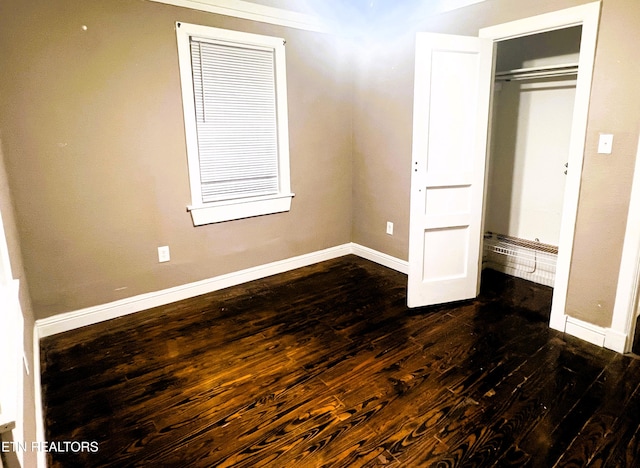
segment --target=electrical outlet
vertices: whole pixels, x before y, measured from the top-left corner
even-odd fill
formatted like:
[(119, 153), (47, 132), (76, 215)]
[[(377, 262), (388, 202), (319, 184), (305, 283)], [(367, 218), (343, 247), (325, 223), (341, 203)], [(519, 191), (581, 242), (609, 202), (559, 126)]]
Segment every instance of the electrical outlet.
[(158, 247), (158, 261), (161, 262), (166, 262), (170, 261), (170, 251), (168, 246), (160, 246), (162, 247)]
[(393, 235), (394, 227), (393, 222), (389, 222), (388, 220), (386, 227), (386, 233), (389, 235)]

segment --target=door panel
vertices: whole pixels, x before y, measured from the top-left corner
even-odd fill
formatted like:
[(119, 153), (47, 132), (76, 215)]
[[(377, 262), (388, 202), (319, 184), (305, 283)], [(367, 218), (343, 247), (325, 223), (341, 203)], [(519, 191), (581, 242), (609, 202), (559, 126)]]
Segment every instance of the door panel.
[[(473, 135), (475, 131), (477, 83), (470, 83), (468, 79), (473, 79), (477, 68), (477, 55), (446, 50), (433, 50), (431, 64), (430, 101), (428, 127), (427, 171), (432, 174), (440, 172), (464, 171), (469, 163), (474, 164), (473, 151), (475, 143), (472, 139), (462, 138), (463, 135)], [(457, 139), (452, 137), (458, 135)]]
[(483, 200), (489, 108), (491, 89), (493, 42), (485, 39), (434, 34), (418, 33), (416, 43), (416, 59), (410, 227), (408, 305), (413, 307), (473, 298), (478, 294)]
[(424, 253), (423, 263), (426, 265), (435, 264), (439, 266), (439, 269), (429, 268), (423, 268), (423, 281), (454, 280), (466, 276), (467, 272), (469, 227), (464, 226), (434, 228), (425, 230), (424, 235), (424, 245), (423, 249)]
[(472, 199), (471, 185), (459, 185), (455, 186), (435, 187), (428, 187), (426, 191), (426, 199), (425, 214), (431, 217), (455, 214), (463, 214), (470, 211)]

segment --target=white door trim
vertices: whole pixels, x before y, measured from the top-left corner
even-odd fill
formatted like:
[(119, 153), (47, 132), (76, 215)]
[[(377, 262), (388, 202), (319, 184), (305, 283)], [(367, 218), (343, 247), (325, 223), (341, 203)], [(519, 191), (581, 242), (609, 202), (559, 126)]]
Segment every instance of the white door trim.
[(600, 11), (599, 1), (482, 29), (478, 32), (480, 37), (492, 39), (494, 42), (554, 30), (581, 25), (582, 31), (579, 65), (568, 162), (569, 166), (566, 183), (555, 284), (550, 322), (550, 327), (562, 331), (566, 331), (567, 316), (565, 312), (568, 284), (575, 231), (586, 135), (588, 112)]
[[(15, 424), (13, 431), (13, 441), (22, 442), (24, 438), (24, 423), (23, 419), (24, 397), (23, 361), (24, 337), (24, 322), (19, 300), (19, 280), (14, 279), (11, 267), (8, 244), (1, 213), (0, 214), (0, 322), (3, 326), (0, 330), (0, 355), (2, 359), (0, 366), (1, 373), (0, 382), (0, 426)], [(18, 450), (17, 457), (22, 466), (24, 454)]]
[[(615, 302), (610, 330), (619, 336), (625, 336), (625, 341), (620, 352), (627, 352), (631, 351), (634, 328), (634, 321), (638, 304), (640, 280), (640, 157), (640, 143), (639, 141), (636, 160), (625, 234)], [(610, 350), (614, 348), (607, 346)]]

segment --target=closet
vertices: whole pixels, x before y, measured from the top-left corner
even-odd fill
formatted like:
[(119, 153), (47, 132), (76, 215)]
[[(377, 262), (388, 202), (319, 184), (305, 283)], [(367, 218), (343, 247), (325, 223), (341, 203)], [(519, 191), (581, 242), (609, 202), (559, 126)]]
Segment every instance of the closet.
[(485, 212), (483, 266), (549, 286), (554, 285), (566, 175), (571, 132), (582, 27), (577, 26), (498, 42), (497, 47)]

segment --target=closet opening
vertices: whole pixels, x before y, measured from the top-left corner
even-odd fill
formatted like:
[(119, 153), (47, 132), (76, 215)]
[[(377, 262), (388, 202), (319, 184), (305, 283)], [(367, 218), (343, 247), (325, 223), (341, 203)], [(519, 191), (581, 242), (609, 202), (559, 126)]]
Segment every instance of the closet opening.
[(558, 254), (561, 243), (561, 230), (567, 173), (573, 169), (569, 165), (569, 154), (573, 121), (582, 26), (574, 26), (496, 42), (496, 47), (490, 139), (485, 201), (483, 255), (482, 268), (494, 270), (551, 287), (555, 285)]

